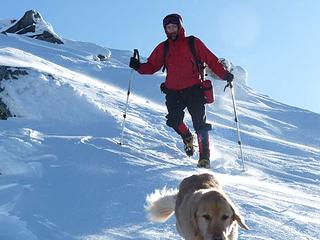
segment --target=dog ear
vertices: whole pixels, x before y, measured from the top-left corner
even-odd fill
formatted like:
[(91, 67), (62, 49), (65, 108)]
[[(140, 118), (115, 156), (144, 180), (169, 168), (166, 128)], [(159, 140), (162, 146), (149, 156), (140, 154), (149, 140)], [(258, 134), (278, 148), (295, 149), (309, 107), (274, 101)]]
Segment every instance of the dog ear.
[(194, 208), (193, 210), (192, 208), (191, 224), (192, 227), (194, 231), (194, 236), (196, 237), (200, 234), (200, 230), (198, 225), (197, 216), (197, 208)]
[(244, 218), (238, 213), (234, 213), (233, 218), (238, 223), (240, 227), (246, 230), (249, 230), (249, 228), (245, 223)]
[(228, 202), (230, 206), (233, 211), (233, 220), (237, 222), (241, 228), (246, 229), (244, 230), (249, 230), (249, 227), (245, 224), (245, 220), (244, 219), (240, 213), (239, 210), (231, 200), (231, 199), (227, 197), (227, 196), (223, 194), (225, 198)]

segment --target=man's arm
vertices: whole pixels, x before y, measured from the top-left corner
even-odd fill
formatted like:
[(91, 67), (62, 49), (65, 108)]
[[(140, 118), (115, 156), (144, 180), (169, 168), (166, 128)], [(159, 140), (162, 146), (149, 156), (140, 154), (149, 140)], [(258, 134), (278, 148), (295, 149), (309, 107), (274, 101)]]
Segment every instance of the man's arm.
[(219, 60), (205, 45), (200, 39), (196, 38), (195, 39), (195, 44), (196, 50), (201, 61), (206, 63), (211, 70), (220, 78), (227, 81), (233, 80), (233, 75), (225, 69), (223, 65)]
[(131, 59), (130, 62), (130, 67), (136, 70), (141, 74), (152, 74), (160, 70), (161, 68), (164, 64), (164, 44), (162, 43), (160, 43), (153, 51), (149, 57), (146, 63), (141, 63)]

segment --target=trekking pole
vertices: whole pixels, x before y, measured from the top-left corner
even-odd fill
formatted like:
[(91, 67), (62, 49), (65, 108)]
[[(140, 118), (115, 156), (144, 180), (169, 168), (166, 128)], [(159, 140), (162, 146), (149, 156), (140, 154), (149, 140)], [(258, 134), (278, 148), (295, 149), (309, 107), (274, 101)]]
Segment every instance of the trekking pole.
[(234, 94), (233, 83), (231, 82), (227, 82), (229, 83), (225, 86), (224, 91), (225, 91), (227, 87), (231, 87), (230, 88), (232, 99), (234, 112), (236, 125), (237, 128), (238, 142), (240, 150), (240, 154), (242, 165), (243, 171), (245, 171), (243, 156), (242, 146), (240, 133), (240, 129), (239, 122), (237, 114), (236, 106)]
[[(127, 97), (126, 101), (125, 110), (123, 116), (122, 128), (121, 135), (121, 139), (119, 143), (117, 144), (122, 145), (123, 145), (123, 139), (125, 126), (127, 113), (130, 92), (131, 90), (131, 83), (133, 79), (134, 75), (134, 69), (131, 69), (131, 71), (128, 86)], [(137, 49), (134, 49), (133, 57), (139, 60), (140, 63), (140, 58), (139, 53)]]

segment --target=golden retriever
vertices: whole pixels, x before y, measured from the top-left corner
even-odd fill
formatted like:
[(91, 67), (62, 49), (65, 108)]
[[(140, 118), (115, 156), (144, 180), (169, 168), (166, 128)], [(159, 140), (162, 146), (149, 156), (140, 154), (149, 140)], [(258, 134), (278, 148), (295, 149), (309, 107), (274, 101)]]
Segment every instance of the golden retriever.
[(176, 227), (179, 234), (187, 240), (234, 240), (238, 239), (238, 225), (244, 229), (249, 230), (237, 208), (225, 194), (218, 182), (212, 174), (205, 174), (193, 175), (183, 180), (180, 185), (179, 190), (167, 189), (157, 190), (153, 193), (147, 196), (145, 209), (148, 213), (148, 217), (151, 221), (158, 222), (164, 222), (168, 219), (175, 213), (176, 219)]

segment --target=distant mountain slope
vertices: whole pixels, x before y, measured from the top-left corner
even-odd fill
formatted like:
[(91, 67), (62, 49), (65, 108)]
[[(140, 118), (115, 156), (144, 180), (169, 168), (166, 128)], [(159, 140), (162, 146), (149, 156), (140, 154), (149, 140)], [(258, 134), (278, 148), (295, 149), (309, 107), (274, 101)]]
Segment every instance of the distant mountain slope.
[(37, 39), (42, 40), (53, 43), (63, 44), (62, 40), (54, 31), (51, 25), (44, 20), (40, 14), (40, 13), (34, 10), (29, 10), (18, 20), (15, 19), (11, 20), (4, 20), (0, 21), (0, 32), (5, 34), (12, 33), (26, 36)]

